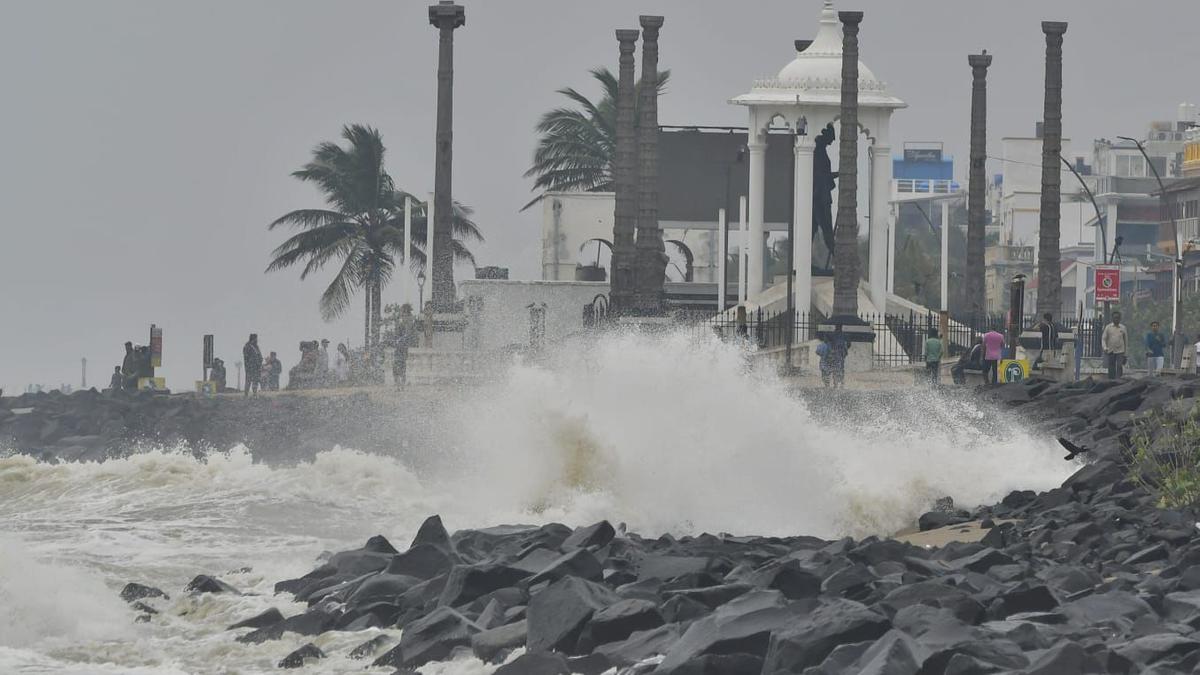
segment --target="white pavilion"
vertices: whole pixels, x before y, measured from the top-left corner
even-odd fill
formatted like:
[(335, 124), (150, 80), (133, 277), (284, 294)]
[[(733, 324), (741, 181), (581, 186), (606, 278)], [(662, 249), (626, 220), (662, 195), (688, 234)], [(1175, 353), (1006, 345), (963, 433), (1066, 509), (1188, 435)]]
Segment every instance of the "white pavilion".
[[(826, 314), (832, 302), (832, 281), (826, 279), (815, 288), (811, 272), (813, 215), (812, 202), (814, 138), (830, 122), (839, 134), (841, 70), (843, 33), (831, 0), (825, 0), (817, 34), (809, 46), (783, 67), (775, 77), (756, 80), (749, 92), (729, 100), (733, 104), (745, 106), (748, 112), (749, 148), (748, 216), (749, 242), (764, 240), (765, 155), (767, 130), (772, 127), (786, 127), (795, 133), (795, 236), (793, 242), (796, 308), (803, 312), (814, 306)], [(858, 90), (860, 138), (868, 142), (868, 176), (860, 177), (859, 186), (867, 186), (869, 208), (865, 220), (869, 234), (868, 293), (860, 296), (860, 312), (886, 312), (889, 298), (889, 243), (892, 164), (889, 129), (892, 112), (908, 105), (889, 92), (885, 84), (860, 60)], [(763, 288), (763, 247), (748, 246), (746, 302), (750, 305), (764, 306), (787, 302), (783, 283), (769, 289)], [(831, 159), (836, 162), (838, 147), (836, 142), (828, 148)]]

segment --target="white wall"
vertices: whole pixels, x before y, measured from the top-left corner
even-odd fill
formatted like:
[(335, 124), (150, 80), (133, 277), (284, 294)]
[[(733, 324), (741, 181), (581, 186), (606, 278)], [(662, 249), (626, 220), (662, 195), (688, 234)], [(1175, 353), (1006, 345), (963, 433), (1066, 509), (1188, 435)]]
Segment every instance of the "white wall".
[(549, 343), (583, 329), (582, 310), (598, 294), (608, 294), (608, 283), (562, 281), (465, 280), (458, 285), (462, 298), (478, 298), (483, 302), (477, 325), (469, 325), (466, 333), (478, 335), (478, 345), (481, 350), (495, 350), (513, 346), (528, 346), (530, 338), (530, 304), (546, 303), (545, 339)]

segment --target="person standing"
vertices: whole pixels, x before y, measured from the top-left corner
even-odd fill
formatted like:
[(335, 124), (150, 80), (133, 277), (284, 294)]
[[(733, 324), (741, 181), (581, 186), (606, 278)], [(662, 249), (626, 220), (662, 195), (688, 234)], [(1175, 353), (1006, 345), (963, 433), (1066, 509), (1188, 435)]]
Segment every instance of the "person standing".
[(337, 351), (334, 374), (338, 385), (344, 385), (348, 383), (350, 372), (350, 368), (351, 356), (348, 349), (344, 343), (339, 343), (337, 347)]
[(1197, 341), (1194, 346), (1194, 360), (1193, 364), (1196, 374), (1200, 374), (1200, 335), (1197, 336)]
[(985, 383), (994, 385), (998, 383), (998, 364), (1003, 355), (1005, 345), (1004, 336), (993, 328), (982, 337), (984, 355), (983, 368)]
[(132, 342), (127, 341), (124, 345), (125, 349), (125, 353), (122, 365), (120, 369), (123, 379), (123, 389), (131, 391), (135, 391), (137, 387), (138, 366), (136, 353)]
[(109, 390), (114, 393), (123, 390), (124, 377), (122, 371), (121, 366), (115, 366), (113, 374), (110, 381)]
[(939, 382), (941, 360), (943, 352), (943, 345), (936, 328), (930, 328), (929, 335), (924, 344), (924, 358), (931, 385), (937, 385)]
[(424, 342), (422, 346), (426, 349), (433, 349), (434, 325), (434, 309), (432, 301), (427, 301), (422, 312), (422, 325)]
[(966, 378), (965, 371), (968, 369), (977, 370), (982, 368), (982, 361), (983, 351), (981, 337), (976, 337), (972, 347), (968, 350), (962, 353), (958, 361), (951, 369), (952, 378), (954, 383), (961, 385), (966, 384)]
[(1163, 369), (1164, 361), (1165, 337), (1160, 331), (1160, 324), (1156, 321), (1151, 323), (1151, 331), (1145, 335), (1145, 340), (1147, 371), (1153, 376)]
[(249, 396), (251, 392), (257, 393), (261, 380), (263, 358), (259, 347), (257, 334), (250, 334), (247, 342), (243, 348), (243, 360), (246, 378), (245, 383), (244, 396)]
[(401, 307), (393, 348), (393, 374), (396, 387), (404, 387), (407, 383), (407, 361), (409, 349), (417, 338), (415, 321), (411, 305), (405, 303)]
[(274, 391), (279, 390), (282, 370), (282, 365), (277, 356), (276, 352), (272, 351), (264, 363), (264, 380), (263, 385), (264, 389)]
[(1125, 363), (1128, 347), (1128, 332), (1126, 327), (1121, 324), (1122, 313), (1118, 311), (1112, 313), (1111, 323), (1106, 327), (1102, 335), (1102, 347), (1106, 360), (1109, 379), (1120, 379), (1123, 375), (1123, 367)]
[(842, 330), (842, 324), (837, 324), (833, 335), (830, 342), (831, 354), (831, 367), (833, 386), (836, 388), (843, 388), (845, 379), (845, 367), (849, 349), (849, 343)]

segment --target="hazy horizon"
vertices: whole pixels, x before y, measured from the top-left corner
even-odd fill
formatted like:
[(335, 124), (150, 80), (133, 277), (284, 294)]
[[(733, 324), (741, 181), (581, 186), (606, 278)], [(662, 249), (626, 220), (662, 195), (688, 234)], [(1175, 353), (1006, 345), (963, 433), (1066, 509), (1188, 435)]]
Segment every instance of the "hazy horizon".
[[(322, 323), (316, 304), (330, 273), (300, 283), (298, 269), (264, 275), (270, 252), (286, 235), (265, 226), (286, 211), (323, 204), (315, 189), (290, 177), (318, 142), (336, 139), (344, 124), (361, 123), (380, 128), (389, 151), (386, 167), (402, 188), (420, 194), (431, 191), (437, 34), (426, 19), (427, 2), (278, 0), (165, 3), (140, 0), (29, 2), (9, 2), (0, 33), (6, 151), (0, 181), (5, 187), (0, 306), (4, 336), (0, 359), (0, 386), (11, 396), (30, 383), (79, 385), (80, 357), (88, 358), (89, 386), (104, 387), (126, 340), (146, 343), (151, 322), (165, 328), (165, 378), (174, 391), (190, 390), (200, 373), (201, 334), (213, 333), (231, 380), (247, 333), (258, 332), (263, 349), (279, 351), (285, 371), (296, 363), (301, 339), (362, 340), (362, 296), (341, 321)], [(636, 27), (638, 13), (664, 14), (660, 65), (673, 73), (659, 109), (662, 124), (745, 124), (745, 109), (726, 103), (760, 77), (772, 75), (795, 55), (791, 40), (815, 34), (821, 0), (761, 0), (752, 5), (708, 0), (613, 1), (587, 4), (545, 0), (466, 2), (466, 26), (456, 31), (454, 198), (472, 206), (488, 242), (475, 248), (479, 264), (509, 266), (514, 279), (539, 277), (540, 210), (518, 211), (533, 196), (525, 172), (537, 139), (532, 129), (541, 113), (566, 101), (554, 91), (567, 85), (598, 97), (588, 69), (616, 64), (615, 28)], [(1043, 20), (1069, 21), (1064, 48), (1064, 130), (1077, 154), (1089, 154), (1092, 138), (1143, 135), (1150, 120), (1174, 119), (1178, 102), (1200, 102), (1185, 70), (1200, 59), (1194, 28), (1200, 24), (1200, 3), (1176, 0), (1145, 4), (1078, 1), (971, 4), (942, 0), (907, 2), (864, 0), (836, 5), (866, 11), (860, 38), (863, 61), (910, 105), (893, 118), (893, 150), (907, 141), (944, 141), (962, 177), (968, 140), (970, 72), (965, 55), (986, 49), (996, 57), (989, 74), (989, 154), (997, 154), (1001, 136), (1031, 136), (1043, 106)], [(397, 300), (396, 285), (384, 290), (384, 302)]]

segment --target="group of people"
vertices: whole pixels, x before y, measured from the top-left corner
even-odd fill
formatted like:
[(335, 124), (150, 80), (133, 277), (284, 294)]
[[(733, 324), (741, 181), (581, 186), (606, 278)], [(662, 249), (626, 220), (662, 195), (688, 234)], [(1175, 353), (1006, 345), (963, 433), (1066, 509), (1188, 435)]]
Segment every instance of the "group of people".
[(142, 378), (153, 377), (153, 368), (151, 364), (150, 348), (146, 346), (135, 346), (131, 341), (124, 344), (125, 354), (121, 365), (115, 366), (110, 381), (109, 390), (114, 391), (136, 391), (138, 387), (138, 380)]
[(831, 335), (819, 335), (819, 342), (815, 351), (819, 359), (819, 368), (823, 385), (825, 387), (844, 388), (846, 359), (849, 352), (849, 343), (839, 324)]
[(282, 365), (274, 351), (269, 352), (269, 356), (265, 360), (259, 347), (257, 334), (250, 334), (248, 340), (243, 347), (243, 364), (245, 372), (244, 396), (248, 396), (252, 393), (256, 393), (260, 390), (278, 390), (280, 386), (280, 377), (282, 373)]
[(328, 339), (303, 341), (299, 345), (301, 355), (298, 363), (289, 372), (289, 389), (315, 388), (344, 385), (352, 380), (354, 360), (350, 351), (344, 343), (339, 343), (331, 362)]

